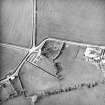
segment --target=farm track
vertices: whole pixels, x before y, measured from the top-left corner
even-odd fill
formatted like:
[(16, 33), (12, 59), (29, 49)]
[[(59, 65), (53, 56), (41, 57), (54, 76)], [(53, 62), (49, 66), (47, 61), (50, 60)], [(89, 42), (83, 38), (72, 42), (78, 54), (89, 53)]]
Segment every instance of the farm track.
[[(22, 81), (20, 77), (19, 73), (22, 67), (24, 66), (25, 62), (27, 62), (42, 70), (42, 71), (47, 73), (49, 75), (55, 78), (56, 78), (56, 76), (51, 74), (48, 72), (46, 72), (46, 70), (42, 68), (37, 65), (34, 64), (36, 63), (28, 62), (27, 60), (33, 52), (34, 53), (38, 53), (40, 55), (41, 48), (44, 44), (46, 41), (51, 40), (62, 41), (60, 42), (66, 43), (67, 46), (72, 45), (73, 45), (86, 48), (87, 47), (99, 47), (105, 49), (105, 46), (94, 45), (83, 43), (75, 42), (67, 40), (64, 40), (60, 38), (48, 38), (44, 39), (37, 47), (36, 45), (38, 41), (37, 40), (38, 35), (37, 32), (37, 23), (38, 25), (37, 20), (38, 22), (37, 17), (37, 1), (33, 0), (33, 24), (32, 37), (31, 35), (32, 39), (31, 41), (32, 45), (31, 48), (27, 48), (14, 45), (11, 44), (1, 43), (0, 44), (1, 47), (5, 47), (10, 48), (19, 49), (27, 51), (27, 53), (20, 63), (17, 66), (13, 71), (9, 77), (7, 77), (0, 81), (0, 84), (3, 84), (10, 79), (12, 79), (18, 76), (19, 76), (21, 82), (22, 84)], [(41, 91), (37, 93), (37, 92), (32, 96), (36, 95), (38, 96), (38, 98), (35, 102), (35, 103), (40, 105), (41, 98), (43, 100), (44, 98), (48, 98), (50, 96), (62, 95), (63, 94), (75, 91), (76, 93), (76, 91), (81, 89), (81, 90), (85, 88), (89, 90), (97, 87), (102, 84), (103, 85), (105, 84), (105, 80), (103, 79), (104, 80), (100, 80), (102, 79), (91, 82), (86, 83), (86, 82), (81, 83), (77, 84), (76, 83), (71, 86), (67, 85), (66, 87), (62, 87), (58, 89), (53, 89), (53, 88), (46, 90)], [(21, 92), (22, 94), (18, 95), (20, 96), (10, 97), (10, 100), (13, 100), (13, 99), (21, 96), (21, 95), (25, 95), (24, 93), (26, 92), (25, 90)], [(7, 101), (7, 105), (9, 100), (8, 100), (6, 101), (5, 101), (3, 105), (5, 105), (5, 104)], [(34, 100), (32, 104), (34, 105)], [(77, 57), (77, 54), (74, 56)], [(27, 97), (30, 98), (31, 96)], [(23, 88), (25, 87), (23, 86), (22, 86)], [(64, 84), (63, 82), (62, 84)]]
[(14, 48), (22, 50), (24, 50), (28, 51), (28, 54), (24, 57), (22, 61), (17, 68), (19, 71), (19, 67), (20, 69), (23, 63), (24, 62), (25, 62), (30, 55), (34, 52), (38, 52), (38, 51), (43, 45), (47, 40), (53, 40), (54, 42), (54, 40), (58, 41), (62, 41), (62, 42), (67, 44), (68, 45), (74, 45), (84, 47), (99, 47), (104, 49), (105, 47), (105, 46), (101, 46), (88, 44), (81, 43), (69, 41), (61, 40), (53, 38), (48, 38), (44, 40), (39, 46), (30, 48), (30, 49), (22, 47), (9, 44), (1, 43), (0, 44), (1, 47), (3, 47), (7, 48), (5, 47), (10, 48)]
[(9, 48), (7, 47), (19, 49), (22, 50), (22, 49), (28, 51), (28, 54), (24, 57), (22, 61), (17, 68), (19, 70), (21, 67), (23, 63), (24, 65), (23, 61), (24, 63), (30, 55), (34, 52), (38, 52), (38, 51), (43, 45), (47, 40), (52, 40), (63, 41), (61, 42), (65, 43), (69, 45), (73, 45), (85, 47), (92, 47), (90, 46), (95, 47), (105, 48), (105, 46), (101, 46), (88, 44), (80, 43), (68, 41), (61, 40), (53, 38), (48, 38), (44, 40), (39, 46), (35, 47), (33, 47), (29, 49), (22, 47), (9, 44), (0, 43), (0, 46), (5, 47)]

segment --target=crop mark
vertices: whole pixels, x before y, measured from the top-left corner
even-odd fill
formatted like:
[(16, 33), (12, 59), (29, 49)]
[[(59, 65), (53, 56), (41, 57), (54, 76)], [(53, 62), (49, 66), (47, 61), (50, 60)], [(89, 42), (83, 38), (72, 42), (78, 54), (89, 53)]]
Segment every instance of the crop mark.
[[(54, 89), (50, 90), (42, 91), (42, 93), (38, 94), (39, 96), (43, 97), (59, 94), (63, 94), (61, 93), (73, 91), (84, 87), (87, 87), (88, 89), (93, 88), (99, 85), (100, 84), (105, 84), (105, 80), (103, 80), (103, 81), (91, 83), (86, 84), (86, 83), (79, 84), (75, 84), (73, 87), (69, 87), (69, 86), (65, 88), (61, 88), (56, 90), (52, 90)], [(48, 72), (42, 68), (37, 65), (36, 65), (31, 62), (27, 61), (27, 59), (30, 55), (32, 52), (30, 54), (29, 51), (25, 57), (24, 57), (22, 61), (16, 68), (14, 73), (11, 73), (13, 74), (9, 76), (11, 77), (2, 80), (1, 82), (0, 80), (0, 84), (4, 84), (7, 80), (11, 79), (12, 75), (13, 77), (18, 76), (19, 71), (25, 62), (26, 61), (37, 67), (43, 71), (51, 75), (57, 79), (58, 79), (58, 77)], [(59, 40), (60, 41), (70, 44), (80, 46), (86, 46), (84, 47), (90, 46), (97, 47), (101, 47), (105, 48), (105, 46), (101, 46), (86, 44), (74, 42), (69, 41)], [(0, 46), (9, 47), (21, 49), (23, 49), (25, 48), (13, 45), (0, 43)], [(42, 44), (35, 48), (39, 48), (46, 40), (57, 40), (55, 39), (49, 38), (45, 40), (42, 42)], [(63, 68), (60, 68), (58, 65), (58, 69), (61, 69)], [(28, 50), (28, 51), (32, 49), (31, 48), (29, 49)], [(36, 43), (35, 39), (33, 42), (35, 41), (35, 43)], [(77, 53), (78, 55), (78, 52)]]

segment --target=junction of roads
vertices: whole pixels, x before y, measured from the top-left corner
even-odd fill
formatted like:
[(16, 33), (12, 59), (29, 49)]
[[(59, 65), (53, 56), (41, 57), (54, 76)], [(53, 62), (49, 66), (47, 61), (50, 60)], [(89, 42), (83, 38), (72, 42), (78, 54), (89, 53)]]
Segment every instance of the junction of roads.
[[(37, 0), (33, 0), (32, 5), (33, 12), (32, 13), (32, 24), (33, 22), (32, 30), (32, 34), (30, 35), (31, 39), (31, 44), (30, 48), (29, 48), (22, 46), (4, 42), (0, 41), (0, 48), (13, 49), (15, 49), (24, 52), (22, 60), (16, 66), (11, 69), (9, 68), (5, 71), (2, 70), (2, 66), (0, 69), (1, 70), (0, 79), (0, 103), (2, 104), (9, 100), (22, 95), (23, 93), (25, 97), (25, 98), (31, 100), (31, 104), (34, 105), (44, 96), (48, 96), (63, 93), (68, 92), (79, 89), (84, 87), (91, 88), (95, 87), (99, 84), (105, 84), (105, 46), (103, 45), (96, 44), (92, 43), (91, 44), (87, 43), (69, 40), (70, 39), (58, 37), (52, 37), (48, 36), (48, 37), (43, 39), (38, 45), (37, 42), (37, 36), (38, 38), (37, 31), (38, 11), (37, 4)], [(3, 63), (2, 60), (1, 58), (1, 63)], [(13, 57), (15, 56), (14, 54)]]

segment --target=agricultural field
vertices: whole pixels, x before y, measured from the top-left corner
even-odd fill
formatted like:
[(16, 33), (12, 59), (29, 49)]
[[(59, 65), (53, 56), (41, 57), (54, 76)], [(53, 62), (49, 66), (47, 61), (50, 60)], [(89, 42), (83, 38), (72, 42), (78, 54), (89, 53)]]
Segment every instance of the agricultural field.
[(105, 34), (105, 24), (104, 20), (105, 12), (105, 0), (0, 0), (0, 105), (105, 105)]

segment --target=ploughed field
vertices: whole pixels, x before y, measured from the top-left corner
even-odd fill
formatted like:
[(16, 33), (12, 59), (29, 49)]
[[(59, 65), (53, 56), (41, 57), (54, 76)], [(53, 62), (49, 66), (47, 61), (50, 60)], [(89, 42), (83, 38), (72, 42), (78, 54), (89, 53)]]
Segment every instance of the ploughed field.
[[(94, 63), (87, 61), (85, 54), (87, 48), (92, 46), (97, 49), (101, 46), (105, 46), (104, 16), (105, 2), (104, 0), (43, 0), (45, 1), (39, 0), (37, 2), (37, 15), (35, 31), (35, 35), (33, 35), (33, 4), (32, 0), (1, 0), (0, 3), (0, 39), (0, 93), (0, 104), (3, 105), (105, 105), (104, 97), (105, 99), (105, 89), (104, 72), (102, 72), (101, 64), (99, 64), (101, 60), (97, 61)], [(103, 57), (105, 49), (103, 49)], [(105, 65), (103, 63), (103, 70)]]

